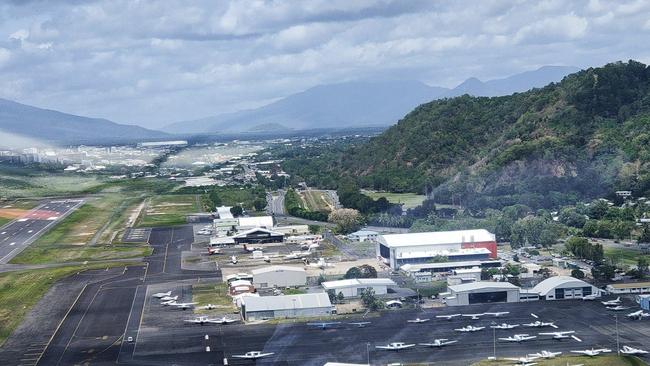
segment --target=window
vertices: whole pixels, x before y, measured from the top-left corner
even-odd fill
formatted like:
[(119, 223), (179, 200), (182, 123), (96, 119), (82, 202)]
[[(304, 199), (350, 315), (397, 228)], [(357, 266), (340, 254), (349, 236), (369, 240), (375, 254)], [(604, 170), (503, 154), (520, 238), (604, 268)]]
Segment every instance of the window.
[(560, 288), (556, 289), (555, 290), (555, 298), (558, 299), (564, 299), (564, 289)]
[(591, 295), (592, 293), (592, 288), (591, 286), (587, 286), (582, 288), (582, 292), (583, 296)]
[(503, 302), (507, 302), (507, 291), (495, 291), (497, 292), (474, 293), (468, 293), (469, 304), (484, 303)]

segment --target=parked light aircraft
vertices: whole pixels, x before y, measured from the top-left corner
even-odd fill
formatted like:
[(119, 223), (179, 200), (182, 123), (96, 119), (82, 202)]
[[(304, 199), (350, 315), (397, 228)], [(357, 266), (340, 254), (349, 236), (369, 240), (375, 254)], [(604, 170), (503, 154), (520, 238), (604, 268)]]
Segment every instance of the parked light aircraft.
[(521, 365), (526, 365), (528, 366), (537, 364), (532, 361), (539, 359), (537, 358), (539, 357), (525, 356), (524, 357), (514, 358), (503, 358), (506, 360), (510, 361), (514, 361)]
[(171, 294), (171, 291), (166, 292), (156, 293), (155, 292), (152, 296), (157, 298), (161, 298), (172, 295)]
[(631, 347), (627, 346), (623, 346), (623, 348), (619, 351), (622, 353), (628, 355), (637, 355), (648, 354), (649, 352), (644, 350), (638, 349)]
[(394, 342), (384, 346), (376, 346), (377, 349), (386, 350), (397, 351), (414, 347), (416, 345), (414, 344), (406, 344), (402, 342)]
[(476, 327), (469, 325), (468, 326), (461, 328), (455, 329), (455, 331), (464, 332), (474, 332), (479, 331), (485, 328), (486, 327)]
[(468, 317), (473, 320), (477, 320), (482, 316), (486, 314), (480, 313), (478, 314), (462, 314), (463, 317)]
[(353, 322), (348, 324), (353, 325), (354, 325), (358, 327), (359, 328), (364, 328), (368, 325), (372, 323), (370, 322)]
[(454, 319), (453, 318), (461, 316), (461, 314), (452, 314), (448, 315), (437, 315), (436, 318), (440, 318), (448, 320)]
[(593, 295), (587, 295), (582, 297), (582, 300), (585, 301), (592, 301), (597, 299), (597, 295), (595, 294), (591, 294)]
[(609, 349), (604, 348), (600, 349), (595, 349), (590, 349), (584, 350), (570, 351), (573, 353), (581, 354), (592, 357), (597, 356), (603, 353), (609, 353), (612, 351)]
[(495, 329), (502, 329), (506, 330), (508, 329), (512, 329), (519, 326), (519, 324), (511, 324), (503, 323), (495, 326), (491, 326), (490, 328)]
[(540, 335), (552, 336), (553, 339), (560, 340), (570, 338), (572, 338), (580, 342), (582, 341), (574, 335), (575, 331), (560, 331), (558, 332), (551, 332), (537, 333)]
[(621, 301), (620, 297), (615, 298), (617, 299), (606, 301), (601, 301), (602, 304), (606, 306), (613, 306), (620, 305)]
[(511, 342), (515, 342), (519, 343), (524, 341), (531, 340), (537, 338), (537, 336), (533, 336), (526, 334), (516, 334), (514, 335), (509, 337), (503, 338), (499, 338), (499, 340)]
[(629, 307), (627, 307), (619, 305), (618, 306), (610, 307), (606, 307), (607, 310), (616, 311), (621, 311), (626, 310), (631, 308)]
[(160, 300), (164, 302), (171, 301), (176, 301), (178, 299), (178, 295), (174, 296), (166, 296), (160, 299)]
[(641, 319), (646, 317), (650, 317), (650, 313), (646, 313), (642, 311), (644, 310), (640, 310), (626, 315), (628, 318), (635, 319)]
[(528, 356), (541, 358), (545, 359), (549, 359), (554, 358), (563, 353), (561, 352), (554, 352), (543, 350), (543, 351), (532, 354), (529, 354)]
[(210, 303), (203, 306), (199, 307), (199, 309), (206, 310), (212, 310), (216, 308), (216, 305), (210, 304)]
[(170, 305), (174, 306), (179, 309), (184, 310), (189, 309), (195, 305), (196, 304), (197, 304), (196, 302), (184, 303), (177, 303), (175, 302), (171, 304)]
[(212, 255), (221, 254), (221, 249), (219, 248), (208, 248), (208, 255)]
[(162, 302), (161, 301), (161, 305), (165, 306), (169, 306), (174, 305), (177, 303), (176, 300), (170, 300)]
[(257, 359), (273, 355), (275, 353), (263, 353), (259, 351), (251, 351), (247, 352), (243, 355), (232, 355), (231, 357), (235, 358), (250, 359)]
[(206, 316), (202, 316), (192, 319), (185, 320), (185, 322), (202, 325), (212, 323), (217, 323), (218, 321), (218, 319), (210, 319)]
[(337, 325), (342, 324), (339, 322), (323, 322), (319, 323), (309, 323), (306, 325), (322, 329), (324, 330), (328, 328), (332, 328), (336, 326)]
[(458, 342), (457, 340), (439, 339), (435, 339), (433, 342), (429, 343), (420, 343), (419, 345), (423, 346), (432, 347), (441, 347)]
[(298, 259), (303, 259), (311, 255), (311, 251), (307, 250), (309, 251), (303, 252), (293, 252), (289, 254), (284, 257), (285, 260)]
[(528, 323), (524, 323), (523, 326), (530, 327), (534, 327), (538, 328), (545, 327), (552, 327), (557, 329), (558, 327), (553, 323), (555, 322), (548, 322), (534, 321), (536, 322)]
[(334, 267), (334, 264), (326, 262), (324, 258), (320, 258), (317, 262), (313, 263), (312, 263), (305, 259), (304, 261), (306, 266), (318, 268), (323, 269), (331, 267)]
[(408, 323), (424, 323), (429, 321), (431, 320), (427, 318), (425, 319), (416, 318), (416, 319), (407, 320)]
[(500, 317), (508, 314), (511, 312), (487, 312), (482, 315), (491, 315), (495, 317)]
[(231, 256), (231, 263), (233, 264), (237, 264), (238, 261), (236, 256), (232, 255), (234, 256)]

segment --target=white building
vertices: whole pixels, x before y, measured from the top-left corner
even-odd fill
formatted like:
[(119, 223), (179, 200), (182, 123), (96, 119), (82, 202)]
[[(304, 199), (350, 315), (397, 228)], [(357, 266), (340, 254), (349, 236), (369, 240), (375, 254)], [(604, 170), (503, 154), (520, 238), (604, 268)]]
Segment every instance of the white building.
[(306, 272), (302, 267), (282, 266), (271, 266), (252, 270), (253, 278), (253, 283), (256, 288), (285, 287), (293, 287), (306, 285)]
[(634, 283), (622, 283), (610, 284), (606, 286), (607, 292), (611, 294), (639, 294), (650, 293), (650, 282), (636, 282)]
[(243, 318), (248, 321), (279, 318), (290, 318), (317, 317), (330, 315), (333, 311), (333, 307), (326, 293), (313, 293), (309, 294), (292, 295), (274, 296), (252, 297), (243, 297), (241, 300), (241, 313)]
[(273, 216), (257, 216), (253, 217), (238, 217), (238, 225), (237, 229), (240, 231), (245, 230), (256, 228), (261, 228), (272, 229), (274, 225), (273, 224)]
[(480, 267), (472, 267), (474, 268), (461, 269), (457, 269), (453, 270), (453, 274), (447, 277), (447, 285), (457, 285), (461, 284), (481, 281), (481, 275), (482, 271)]
[(386, 278), (365, 278), (363, 279), (350, 279), (334, 281), (323, 282), (322, 286), (326, 291), (330, 290), (334, 290), (337, 295), (341, 292), (346, 297), (359, 297), (364, 290), (371, 287), (375, 292), (376, 295), (384, 295), (388, 293), (388, 288), (396, 286), (396, 284), (393, 280)]
[(273, 227), (274, 231), (283, 233), (285, 235), (302, 235), (309, 234), (309, 226), (307, 225), (291, 225), (287, 226), (277, 226)]
[(567, 276), (555, 276), (542, 281), (538, 284), (530, 291), (538, 294), (541, 300), (581, 299), (583, 296), (592, 295), (600, 296), (600, 290), (596, 287), (582, 280)]
[(520, 288), (508, 282), (494, 282), (481, 281), (470, 283), (448, 286), (448, 292), (440, 295), (445, 299), (448, 306), (457, 306), (486, 303), (504, 302), (519, 302), (519, 296)]
[(231, 212), (230, 209), (233, 207), (225, 206), (219, 206), (221, 207), (216, 207), (216, 211), (220, 219), (233, 219), (234, 217)]
[(368, 230), (360, 230), (358, 231), (357, 231), (347, 235), (347, 238), (352, 241), (362, 242), (367, 241), (376, 241), (379, 235), (377, 232)]

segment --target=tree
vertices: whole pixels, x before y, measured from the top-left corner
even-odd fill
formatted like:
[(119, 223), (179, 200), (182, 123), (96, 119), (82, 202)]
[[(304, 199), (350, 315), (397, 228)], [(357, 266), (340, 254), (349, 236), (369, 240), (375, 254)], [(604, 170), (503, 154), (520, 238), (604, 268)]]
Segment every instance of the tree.
[(616, 267), (609, 264), (601, 264), (592, 267), (592, 275), (595, 280), (602, 282), (608, 282), (614, 277), (615, 273)]
[(253, 205), (256, 211), (262, 211), (267, 205), (267, 201), (264, 199), (258, 198), (253, 201)]
[(598, 199), (600, 200), (595, 200), (590, 203), (588, 210), (588, 215), (591, 219), (595, 219), (597, 220), (603, 218), (608, 211), (609, 207), (609, 206), (606, 201), (602, 200)]
[(242, 215), (243, 213), (243, 209), (241, 206), (237, 205), (236, 205), (230, 208), (230, 210), (231, 213), (234, 217), (238, 217)]
[(571, 276), (578, 279), (582, 279), (585, 277), (585, 273), (582, 270), (578, 269), (573, 269), (571, 272)]
[(552, 273), (552, 271), (548, 268), (542, 268), (538, 271), (538, 275), (540, 275), (543, 279), (547, 279), (547, 278), (551, 277)]
[(355, 231), (359, 229), (361, 222), (361, 217), (359, 211), (352, 209), (348, 209), (344, 208), (334, 210), (330, 213), (328, 217), (328, 221), (337, 225), (337, 232), (345, 234), (350, 233)]
[(341, 292), (340, 291), (336, 297), (336, 299), (338, 303), (342, 303), (343, 302), (345, 297), (343, 293)]
[(637, 264), (638, 276), (640, 279), (644, 278), (648, 271), (649, 263), (648, 264), (648, 259), (646, 257), (640, 256), (637, 261)]
[(332, 304), (336, 304), (337, 302), (337, 296), (335, 292), (336, 291), (332, 289), (328, 289), (327, 292), (329, 299)]
[(213, 207), (221, 206), (222, 205), (222, 201), (221, 198), (216, 190), (212, 190), (208, 195), (208, 197)]
[(563, 224), (573, 227), (577, 228), (581, 228), (586, 224), (586, 219), (584, 215), (577, 212), (575, 208), (565, 208), (560, 211), (558, 220)]
[(372, 266), (367, 264), (365, 264), (358, 267), (361, 273), (363, 279), (364, 278), (377, 278), (377, 273), (376, 269)]
[(362, 274), (360, 269), (358, 268), (360, 267), (350, 267), (344, 276), (345, 279), (351, 279), (358, 278), (362, 278)]
[(645, 224), (642, 231), (640, 236), (637, 241), (638, 244), (650, 244), (650, 226), (649, 224)]
[(369, 287), (361, 291), (361, 298), (362, 302), (369, 310), (374, 311), (380, 309), (384, 304), (376, 298), (374, 288)]

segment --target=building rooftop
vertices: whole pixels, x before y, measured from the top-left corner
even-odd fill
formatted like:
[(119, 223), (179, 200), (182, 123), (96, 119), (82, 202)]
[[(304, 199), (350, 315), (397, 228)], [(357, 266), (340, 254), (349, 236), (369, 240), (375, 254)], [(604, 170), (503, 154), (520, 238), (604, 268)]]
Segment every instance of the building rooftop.
[(518, 289), (520, 288), (508, 282), (498, 282), (480, 281), (475, 282), (456, 285), (447, 286), (449, 290), (455, 292), (461, 292), (478, 290), (483, 289)]
[(532, 292), (538, 293), (542, 296), (546, 296), (549, 292), (560, 286), (565, 287), (591, 287), (592, 285), (582, 280), (573, 277), (567, 276), (554, 276), (542, 281), (532, 288)]
[(325, 293), (312, 293), (308, 294), (291, 295), (277, 296), (247, 297), (242, 299), (242, 302), (245, 307), (247, 312), (258, 311), (288, 310), (293, 309), (316, 308), (332, 307), (332, 305), (327, 294)]
[(219, 206), (221, 207), (216, 207), (216, 210), (220, 219), (230, 219), (234, 218), (230, 210), (233, 207), (225, 206)]
[(334, 289), (351, 287), (374, 286), (372, 285), (379, 286), (383, 285), (386, 286), (396, 286), (396, 284), (393, 280), (386, 278), (367, 278), (363, 279), (351, 279), (332, 281), (323, 282), (322, 285), (326, 290), (330, 289)]
[(633, 282), (631, 283), (616, 283), (607, 285), (607, 287), (615, 288), (618, 289), (633, 288), (650, 287), (650, 282)]
[(381, 242), (390, 247), (398, 247), (419, 246), (432, 245), (449, 244), (496, 241), (494, 234), (484, 229), (476, 230), (462, 230), (454, 231), (432, 232), (397, 234), (382, 235), (378, 238)]
[(379, 233), (375, 231), (365, 230), (361, 230), (348, 234), (348, 236), (361, 236), (376, 235)]
[(232, 237), (235, 238), (243, 238), (255, 232), (264, 232), (270, 235), (277, 236), (284, 236), (284, 234), (279, 232), (274, 231), (259, 227), (256, 227), (239, 233), (236, 235)]
[(280, 271), (293, 272), (305, 273), (305, 272), (304, 268), (292, 266), (286, 266), (276, 265), (274, 266), (270, 266), (256, 269), (252, 270), (252, 275), (257, 275), (265, 273), (276, 272)]
[(255, 217), (242, 217), (238, 218), (239, 226), (244, 227), (264, 227), (269, 228), (273, 227), (273, 218), (270, 216), (259, 216)]
[(447, 256), (470, 255), (491, 254), (490, 250), (486, 248), (466, 248), (464, 249), (445, 249), (439, 250), (419, 251), (415, 251), (401, 252), (397, 253), (396, 258), (403, 259), (414, 258), (418, 258), (440, 256)]
[(491, 260), (489, 261), (471, 261), (449, 262), (430, 263), (414, 264), (406, 264), (401, 266), (400, 269), (409, 272), (418, 272), (423, 270), (434, 269), (448, 268), (469, 267), (480, 266), (483, 264), (491, 264), (502, 263), (497, 260)]

